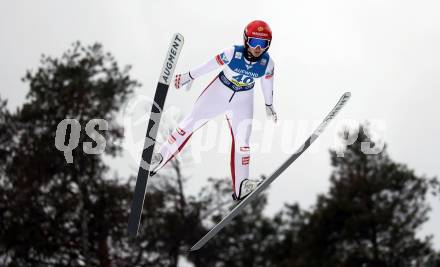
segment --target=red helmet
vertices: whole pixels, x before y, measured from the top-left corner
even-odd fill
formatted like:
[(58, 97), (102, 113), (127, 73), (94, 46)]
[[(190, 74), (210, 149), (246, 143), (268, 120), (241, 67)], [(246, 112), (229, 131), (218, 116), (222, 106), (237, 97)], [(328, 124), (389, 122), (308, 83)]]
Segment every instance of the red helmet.
[(244, 31), (244, 42), (246, 47), (250, 38), (256, 38), (268, 40), (270, 46), (270, 42), (272, 39), (272, 32), (269, 26), (266, 22), (259, 20), (257, 20), (250, 22), (246, 27)]

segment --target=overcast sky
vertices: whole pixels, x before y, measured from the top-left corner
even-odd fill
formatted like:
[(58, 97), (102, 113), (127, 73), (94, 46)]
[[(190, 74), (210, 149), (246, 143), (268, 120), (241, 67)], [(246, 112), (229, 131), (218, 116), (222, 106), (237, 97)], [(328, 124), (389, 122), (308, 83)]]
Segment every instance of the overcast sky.
[[(183, 72), (207, 60), (223, 49), (234, 44), (241, 44), (243, 28), (250, 20), (263, 19), (271, 25), (274, 37), (270, 52), (275, 62), (275, 79), (274, 104), (279, 116), (279, 123), (275, 126), (269, 121), (264, 120), (264, 102), (259, 86), (255, 90), (255, 124), (252, 143), (251, 175), (271, 174), (330, 110), (344, 91), (352, 91), (352, 98), (321, 138), (270, 187), (268, 214), (279, 210), (285, 202), (298, 202), (306, 209), (315, 203), (317, 194), (327, 192), (329, 185), (330, 165), (328, 149), (335, 147), (338, 133), (342, 125), (371, 121), (377, 136), (388, 144), (388, 151), (394, 161), (407, 164), (420, 175), (436, 176), (440, 174), (438, 154), (440, 130), (438, 115), (440, 94), (440, 34), (439, 1), (357, 0), (240, 1), (213, 2), (209, 1), (62, 1), (58, 0), (18, 1), (0, 1), (0, 95), (9, 100), (9, 108), (13, 109), (23, 104), (28, 87), (20, 81), (26, 70), (38, 68), (41, 53), (59, 57), (74, 41), (79, 40), (84, 44), (102, 43), (105, 50), (111, 52), (121, 65), (132, 64), (132, 76), (143, 84), (135, 93), (152, 97), (169, 41), (173, 33), (180, 32), (185, 36), (185, 43), (176, 71)], [(222, 116), (193, 136), (193, 146), (186, 149), (196, 158), (184, 171), (192, 176), (190, 192), (197, 192), (207, 176), (224, 177), (229, 176), (229, 133)], [(196, 98), (215, 74), (214, 72), (195, 81), (191, 92), (171, 90), (165, 108), (172, 113), (183, 115), (189, 111)], [(112, 165), (122, 176), (135, 175), (140, 154), (127, 145), (123, 160), (111, 161)], [(433, 208), (430, 220), (423, 229), (422, 234), (434, 234), (436, 248), (440, 249), (440, 200), (429, 198)], [(135, 129), (142, 138), (146, 128), (146, 123)]]

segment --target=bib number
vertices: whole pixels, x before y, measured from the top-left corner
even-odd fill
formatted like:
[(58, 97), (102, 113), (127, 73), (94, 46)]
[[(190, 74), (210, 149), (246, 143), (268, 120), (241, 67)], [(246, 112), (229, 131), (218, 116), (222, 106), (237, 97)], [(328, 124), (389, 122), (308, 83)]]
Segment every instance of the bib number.
[(234, 76), (232, 78), (239, 83), (241, 83), (246, 84), (244, 85), (250, 84), (254, 82), (254, 78), (252, 77), (246, 76), (242, 74)]

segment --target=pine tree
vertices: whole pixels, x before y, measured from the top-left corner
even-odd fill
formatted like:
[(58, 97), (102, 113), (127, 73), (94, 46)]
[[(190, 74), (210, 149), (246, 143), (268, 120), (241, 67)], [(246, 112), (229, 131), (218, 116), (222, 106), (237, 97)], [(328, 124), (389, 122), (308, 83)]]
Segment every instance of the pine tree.
[[(110, 221), (114, 224), (124, 217), (125, 209), (117, 195), (121, 193), (115, 181), (105, 179), (104, 175), (108, 168), (99, 155), (88, 155), (83, 152), (82, 145), (85, 141), (93, 141), (85, 134), (84, 127), (90, 120), (96, 118), (114, 122), (116, 113), (121, 104), (138, 84), (128, 76), (129, 66), (121, 70), (112, 56), (104, 52), (101, 45), (97, 44), (86, 47), (77, 42), (59, 58), (42, 56), (41, 65), (35, 72), (29, 71), (22, 80), (30, 85), (26, 103), (13, 114), (6, 111), (3, 105), (0, 111), (1, 125), (0, 163), (2, 185), (0, 209), (0, 258), (5, 266), (109, 266), (108, 249), (109, 236), (120, 233), (120, 229), (113, 227)], [(58, 123), (67, 118), (76, 119), (81, 125), (81, 133), (79, 137), (79, 146), (73, 150), (73, 163), (67, 163), (63, 153), (55, 148), (55, 136)], [(122, 128), (116, 124), (112, 124), (108, 131), (99, 131), (106, 140), (116, 140), (122, 137)], [(108, 141), (104, 154), (115, 156), (122, 148), (116, 144)]]
[[(301, 246), (301, 257), (291, 258), (291, 266), (357, 266), (392, 267), (413, 266), (427, 255), (432, 252), (429, 238), (421, 240), (416, 235), (417, 230), (428, 218), (429, 206), (426, 201), (427, 194), (434, 180), (419, 176), (405, 165), (392, 161), (388, 155), (385, 146), (382, 152), (378, 154), (367, 154), (362, 151), (362, 142), (370, 142), (371, 147), (376, 144), (368, 137), (368, 127), (360, 126), (357, 140), (344, 151), (344, 156), (340, 157), (337, 151), (330, 151), (333, 170), (331, 177), (331, 187), (328, 194), (320, 195), (315, 208), (309, 215), (306, 222), (299, 233), (299, 242)], [(346, 130), (342, 135), (346, 137), (350, 132)]]

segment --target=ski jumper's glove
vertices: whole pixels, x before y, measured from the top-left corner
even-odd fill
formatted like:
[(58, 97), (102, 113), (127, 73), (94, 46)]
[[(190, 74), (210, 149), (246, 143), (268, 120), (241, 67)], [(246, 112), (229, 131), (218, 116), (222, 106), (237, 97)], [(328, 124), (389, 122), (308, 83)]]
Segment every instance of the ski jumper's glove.
[(277, 120), (277, 115), (274, 109), (273, 105), (267, 105), (266, 103), (266, 114), (267, 116), (272, 118), (272, 119), (276, 124)]
[(186, 86), (186, 90), (189, 90), (191, 87), (194, 79), (191, 77), (190, 72), (186, 72), (188, 73), (181, 74), (177, 74), (175, 77), (174, 84), (176, 89), (178, 89), (182, 87), (182, 86)]

